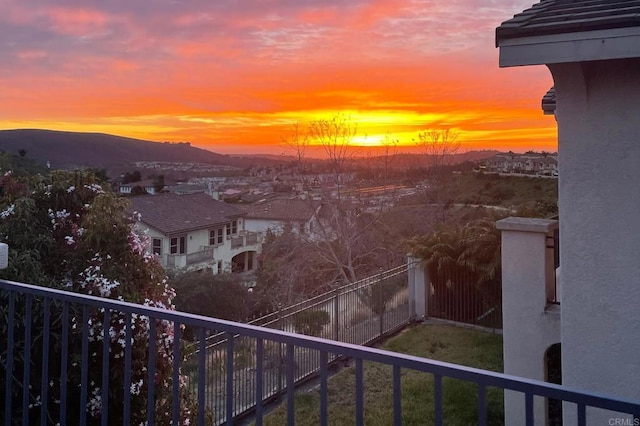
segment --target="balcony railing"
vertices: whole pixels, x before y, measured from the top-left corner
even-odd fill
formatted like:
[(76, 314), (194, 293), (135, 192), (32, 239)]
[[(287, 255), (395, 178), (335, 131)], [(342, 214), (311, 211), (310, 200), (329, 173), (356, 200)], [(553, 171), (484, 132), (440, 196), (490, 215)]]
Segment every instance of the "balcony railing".
[(242, 231), (236, 236), (231, 236), (231, 248), (235, 249), (236, 248), (240, 248), (246, 246), (257, 245), (260, 241), (259, 234), (255, 232), (246, 231)]
[(200, 251), (188, 254), (187, 253), (186, 260), (186, 265), (190, 265), (203, 262), (212, 261), (213, 259), (214, 247), (210, 246), (203, 246)]
[[(262, 425), (265, 410), (262, 402), (266, 366), (265, 351), (272, 345), (282, 345), (285, 374), (284, 384), (288, 424), (294, 425), (294, 386), (296, 353), (301, 350), (315, 352), (320, 359), (319, 384), (321, 398), (317, 415), (323, 425), (328, 423), (328, 360), (332, 353), (355, 359), (355, 424), (364, 424), (364, 361), (391, 366), (393, 371), (392, 402), (395, 426), (402, 423), (401, 382), (402, 370), (415, 370), (433, 375), (435, 424), (443, 423), (443, 379), (448, 377), (474, 383), (478, 388), (477, 407), (479, 425), (487, 425), (487, 387), (495, 387), (523, 394), (526, 408), (522, 414), (524, 425), (534, 425), (534, 398), (538, 396), (566, 401), (577, 410), (578, 425), (586, 424), (587, 406), (640, 416), (640, 403), (565, 388), (561, 386), (352, 344), (146, 306), (19, 283), (0, 281), (0, 348), (4, 381), (0, 415), (6, 425), (22, 420), (23, 424), (78, 423), (97, 422), (130, 424), (133, 418), (143, 416), (149, 425), (164, 424), (158, 417), (166, 413), (173, 424), (180, 424), (188, 400), (182, 392), (183, 347), (175, 343), (172, 353), (161, 352), (159, 341), (168, 337), (159, 330), (169, 330), (174, 342), (181, 342), (183, 325), (193, 331), (198, 353), (194, 417), (199, 425), (210, 424), (205, 402), (208, 386), (207, 377), (206, 336), (220, 332), (226, 335), (226, 358), (219, 367), (225, 376), (225, 422), (232, 425), (236, 382), (236, 358), (241, 356), (250, 360), (257, 403), (255, 410), (256, 425)], [(91, 371), (101, 377), (100, 383), (89, 382), (89, 358), (102, 355), (101, 372)], [(171, 360), (171, 380), (158, 381), (158, 360)], [(252, 340), (252, 348), (237, 348), (234, 343), (236, 335)], [(143, 353), (133, 352), (132, 347), (146, 342), (147, 350)], [(112, 353), (114, 343), (124, 345), (122, 352)], [(122, 376), (111, 375), (111, 367), (119, 367)], [(141, 381), (132, 381), (132, 372), (143, 375)], [(134, 324), (148, 324), (143, 334)], [(39, 367), (39, 375), (30, 374), (35, 365)], [(158, 413), (161, 403), (171, 404)], [(111, 330), (118, 324), (119, 332), (112, 335)], [(161, 392), (169, 397), (158, 398)]]
[(204, 262), (213, 261), (214, 246), (201, 246), (199, 251), (187, 254), (168, 254), (167, 257), (166, 266), (170, 268), (180, 268)]

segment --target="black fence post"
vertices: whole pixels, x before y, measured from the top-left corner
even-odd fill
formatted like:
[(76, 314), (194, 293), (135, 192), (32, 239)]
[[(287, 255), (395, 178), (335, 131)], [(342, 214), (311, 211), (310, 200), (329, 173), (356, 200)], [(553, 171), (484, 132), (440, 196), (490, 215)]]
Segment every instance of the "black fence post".
[(335, 341), (339, 341), (339, 319), (338, 321), (339, 315), (339, 303), (340, 289), (339, 287), (335, 289), (334, 298), (334, 339)]

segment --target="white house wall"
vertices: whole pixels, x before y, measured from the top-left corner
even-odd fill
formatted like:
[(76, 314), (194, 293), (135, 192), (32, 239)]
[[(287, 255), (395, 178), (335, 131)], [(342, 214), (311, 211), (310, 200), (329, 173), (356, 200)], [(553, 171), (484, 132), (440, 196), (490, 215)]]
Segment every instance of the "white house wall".
[[(225, 229), (223, 244), (214, 246), (213, 256), (212, 261), (223, 261), (223, 271), (218, 271), (217, 266), (213, 268), (217, 272), (230, 272), (232, 258), (243, 251), (254, 251), (259, 253), (261, 249), (260, 243), (254, 245), (244, 246), (236, 248), (231, 248), (231, 239), (227, 238)], [(152, 253), (152, 238), (158, 238), (162, 240), (162, 249), (161, 262), (163, 266), (167, 266), (167, 255), (170, 255), (170, 237), (158, 230), (142, 222), (135, 224), (138, 231), (145, 234), (149, 237), (149, 245), (146, 252)], [(205, 246), (209, 246), (209, 229), (201, 229), (178, 235), (185, 236), (186, 251), (184, 254), (191, 254), (201, 251)], [(238, 232), (242, 231), (244, 225), (243, 220), (238, 220)], [(181, 263), (175, 266), (182, 267), (187, 266)], [(183, 259), (183, 262), (187, 259)]]
[(276, 233), (280, 233), (284, 228), (285, 222), (277, 220), (257, 219), (253, 219), (247, 218), (244, 222), (246, 231), (255, 232), (265, 234), (268, 229)]
[[(557, 309), (550, 309), (548, 302), (553, 296), (553, 289), (555, 277), (553, 253), (553, 248), (548, 248), (547, 239), (558, 226), (556, 221), (549, 220), (512, 217), (500, 220), (496, 225), (502, 232), (502, 285), (504, 373), (539, 380), (546, 381), (545, 355), (548, 348), (552, 345), (560, 342), (560, 316)], [(524, 425), (525, 400), (521, 392), (505, 391), (505, 425)], [(534, 411), (535, 425), (544, 426), (546, 422), (546, 408), (544, 399), (536, 398), (534, 402)]]
[[(562, 299), (562, 348), (563, 384), (631, 399), (638, 399), (640, 370), (640, 190), (640, 58), (551, 65), (556, 89), (559, 142), (559, 159), (563, 172), (559, 179), (560, 237), (563, 294)], [(600, 413), (599, 424), (609, 424), (610, 415)], [(564, 413), (568, 425), (572, 415)]]

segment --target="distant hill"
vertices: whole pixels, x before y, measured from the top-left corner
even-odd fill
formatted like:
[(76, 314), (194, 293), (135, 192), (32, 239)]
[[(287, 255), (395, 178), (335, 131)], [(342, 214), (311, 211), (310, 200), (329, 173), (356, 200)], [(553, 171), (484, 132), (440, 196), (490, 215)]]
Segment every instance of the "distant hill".
[(33, 129), (20, 129), (16, 130), (0, 130), (0, 150), (18, 155), (20, 150), (25, 150), (28, 157), (44, 165), (48, 160), (53, 168), (91, 167), (104, 168), (119, 164), (141, 161), (195, 162), (220, 165), (238, 166), (242, 167), (243, 162), (228, 156), (193, 147), (188, 142), (182, 143), (162, 143), (98, 133), (86, 133), (57, 131)]

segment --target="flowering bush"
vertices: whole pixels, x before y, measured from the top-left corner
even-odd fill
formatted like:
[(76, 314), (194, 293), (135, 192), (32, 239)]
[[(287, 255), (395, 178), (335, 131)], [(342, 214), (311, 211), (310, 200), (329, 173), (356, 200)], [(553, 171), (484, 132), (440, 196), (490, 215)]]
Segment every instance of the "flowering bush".
[[(9, 173), (0, 174), (0, 186), (3, 190), (0, 200), (0, 240), (10, 246), (10, 267), (0, 273), (1, 278), (174, 310), (174, 292), (156, 258), (145, 251), (146, 239), (133, 231), (132, 222), (125, 214), (126, 201), (100, 185), (92, 174), (87, 172), (54, 172), (46, 177), (33, 177), (27, 182), (19, 182)], [(131, 424), (143, 424), (146, 418), (148, 374), (147, 367), (150, 318), (131, 314), (132, 335), (131, 346), (132, 356), (130, 389), (123, 390), (126, 340), (126, 313), (109, 312), (106, 325), (104, 309), (90, 309), (87, 318), (79, 307), (70, 306), (68, 324), (62, 324), (61, 307), (53, 304), (52, 309), (48, 396), (49, 420), (54, 423), (59, 419), (61, 331), (64, 326), (69, 328), (68, 403), (69, 423), (75, 422), (79, 410), (82, 342), (81, 337), (82, 324), (88, 325), (89, 347), (88, 371), (90, 387), (87, 391), (89, 398), (86, 409), (90, 423), (98, 423), (107, 403), (110, 424), (122, 423), (122, 405), (125, 390), (131, 397)], [(174, 323), (154, 319), (156, 323), (156, 423), (169, 425), (171, 413), (172, 370), (174, 341)], [(42, 301), (36, 300), (33, 307), (34, 315), (31, 369), (30, 408), (40, 406), (42, 360), (36, 355), (42, 353), (41, 342), (37, 337), (42, 333)], [(0, 303), (0, 357), (5, 358), (8, 349), (18, 355), (24, 346), (22, 330), (17, 330), (13, 348), (8, 348), (4, 304)], [(105, 326), (109, 337), (109, 376), (108, 401), (102, 400), (103, 343)], [(181, 379), (181, 418), (185, 425), (195, 420), (196, 411), (185, 385)], [(21, 416), (22, 387), (20, 359), (16, 357), (13, 374), (21, 379), (16, 381), (13, 414)], [(24, 315), (25, 308), (18, 299), (16, 315)], [(30, 419), (36, 421), (40, 408), (31, 410)], [(4, 373), (0, 379), (0, 390), (5, 388)], [(15, 326), (21, 327), (22, 321), (16, 316)], [(0, 302), (6, 299), (6, 295), (0, 295)]]

